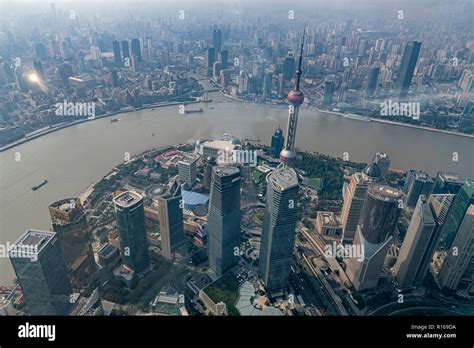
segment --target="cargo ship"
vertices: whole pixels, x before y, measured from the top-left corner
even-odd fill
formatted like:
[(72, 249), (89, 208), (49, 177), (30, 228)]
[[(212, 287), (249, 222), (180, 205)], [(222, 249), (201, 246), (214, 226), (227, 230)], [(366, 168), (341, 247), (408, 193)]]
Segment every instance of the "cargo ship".
[(35, 191), (41, 187), (48, 183), (48, 180), (44, 179), (41, 183), (32, 187), (31, 186), (31, 190)]
[(198, 113), (203, 112), (203, 109), (201, 108), (197, 108), (199, 109), (193, 109), (185, 110), (185, 113)]

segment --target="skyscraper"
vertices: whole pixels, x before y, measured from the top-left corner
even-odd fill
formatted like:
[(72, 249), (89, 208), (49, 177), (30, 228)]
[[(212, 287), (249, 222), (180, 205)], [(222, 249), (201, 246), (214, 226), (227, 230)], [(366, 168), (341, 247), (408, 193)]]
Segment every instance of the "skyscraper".
[(414, 174), (417, 172), (415, 169), (410, 169), (407, 173), (406, 177), (405, 178), (404, 185), (402, 190), (405, 194), (409, 192), (408, 191), (410, 187), (411, 183), (413, 179)]
[(179, 179), (184, 183), (191, 189), (196, 181), (197, 175), (197, 158), (184, 157), (182, 160), (178, 161), (178, 167)]
[(41, 81), (45, 81), (45, 75), (42, 63), (40, 62), (42, 61), (34, 61), (33, 64), (34, 69), (37, 76)]
[(424, 257), (426, 253), (431, 253), (429, 246), (432, 235), (435, 233), (436, 225), (435, 219), (431, 210), (427, 197), (422, 194), (419, 198), (413, 214), (397, 260), (394, 266), (394, 272), (401, 288), (408, 288), (422, 283), (427, 270), (428, 265), (422, 261), (433, 256)]
[(235, 167), (227, 166), (213, 168), (209, 207), (208, 223), (207, 227), (208, 231), (208, 255), (210, 268), (219, 276), (224, 273), (237, 264), (238, 260), (240, 244), (240, 220), (241, 216), (240, 207), (240, 186), (241, 178), (239, 169)]
[(110, 72), (110, 83), (112, 86), (113, 87), (118, 87), (119, 83), (119, 79), (118, 74), (116, 70), (114, 70)]
[(472, 295), (474, 292), (474, 204), (471, 203), (468, 208), (460, 224), (452, 245), (454, 247), (448, 253), (442, 265), (438, 278), (441, 287), (445, 287), (452, 290), (464, 290)]
[(129, 43), (127, 40), (123, 40), (121, 44), (122, 44), (122, 50), (123, 58), (130, 58), (130, 54)]
[(215, 48), (213, 47), (208, 47), (205, 53), (205, 69), (207, 69), (207, 75), (208, 77), (212, 76), (213, 69), (213, 65), (215, 61)]
[(412, 41), (407, 44), (404, 51), (400, 67), (394, 89), (400, 99), (404, 98), (408, 95), (408, 91), (411, 83), (419, 54), (421, 46), (421, 42)]
[(415, 285), (422, 283), (430, 269), (430, 264), (432, 263), (434, 252), (439, 243), (440, 232), (453, 201), (455, 195), (451, 194), (437, 194), (435, 195), (431, 194), (428, 200), (429, 206), (436, 225), (434, 231), (431, 233), (421, 260), (419, 266), (419, 271), (416, 277), (417, 282)]
[(332, 104), (332, 102), (335, 86), (334, 81), (330, 80), (326, 80), (324, 83), (324, 91), (323, 96), (322, 103), (324, 106), (328, 106)]
[(138, 273), (147, 268), (149, 264), (148, 243), (145, 227), (145, 221), (143, 199), (139, 194), (131, 191), (127, 191), (116, 196), (113, 200), (115, 207), (117, 225), (120, 241), (120, 248), (122, 260), (125, 265), (131, 268)]
[(181, 189), (177, 179), (175, 179), (170, 182), (168, 189), (158, 198), (158, 208), (160, 219), (160, 231), (161, 237), (162, 255), (169, 260), (173, 260), (175, 251), (184, 243), (183, 215)]
[(271, 144), (271, 152), (273, 157), (278, 158), (283, 148), (284, 144), (283, 130), (279, 127), (275, 130), (275, 132), (273, 136), (272, 135)]
[(305, 30), (302, 37), (298, 66), (296, 70), (296, 76), (297, 74), (295, 89), (290, 91), (288, 94), (287, 99), (290, 104), (287, 128), (284, 149), (281, 151), (280, 156), (281, 161), (285, 164), (293, 164), (297, 159), (297, 154), (294, 149), (296, 136), (299, 107), (304, 101), (304, 95), (302, 91), (300, 91), (300, 83), (302, 72), (301, 66), (302, 62), (305, 33)]
[(377, 85), (377, 81), (380, 70), (380, 67), (374, 66), (373, 66), (369, 68), (369, 70), (367, 79), (366, 96), (370, 98), (370, 97), (374, 96), (376, 89)]
[(413, 173), (408, 189), (407, 194), (405, 201), (405, 205), (409, 208), (413, 209), (417, 203), (418, 197), (422, 194), (427, 196), (431, 193), (433, 186), (433, 181), (429, 174), (424, 172), (421, 171)]
[(291, 79), (293, 76), (295, 69), (295, 58), (292, 56), (287, 56), (284, 61), (283, 64), (283, 69), (284, 79), (287, 81), (291, 80)]
[(213, 32), (213, 45), (215, 54), (215, 58), (217, 58), (217, 55), (220, 51), (221, 53), (222, 43), (222, 33), (221, 29), (214, 29)]
[(272, 90), (273, 86), (272, 85), (273, 75), (273, 71), (269, 70), (266, 70), (264, 76), (264, 81), (263, 86), (264, 94), (265, 96), (269, 96), (272, 94)]
[(44, 44), (40, 43), (36, 43), (34, 47), (35, 47), (35, 52), (38, 58), (41, 59), (47, 59), (47, 52), (45, 47)]
[(142, 57), (140, 40), (137, 38), (131, 40), (131, 54), (137, 56), (139, 62), (143, 61), (142, 60)]
[(228, 67), (228, 50), (220, 50), (222, 51), (218, 52), (218, 62), (219, 60), (222, 64), (222, 69), (227, 69)]
[(56, 201), (49, 205), (49, 210), (51, 218), (52, 228), (57, 233), (57, 237), (72, 285), (76, 288), (80, 288), (87, 285), (92, 275), (96, 270), (90, 240), (91, 236), (88, 234), (86, 217), (79, 198), (68, 198)]
[(430, 206), (432, 210), (433, 214), (438, 225), (443, 225), (446, 220), (449, 211), (456, 195), (454, 194), (431, 194), (429, 197)]
[(357, 249), (363, 251), (364, 255), (352, 255), (348, 261), (346, 272), (353, 285), (358, 291), (373, 288), (377, 286), (386, 255), (391, 243), (392, 237), (400, 212), (399, 203), (403, 196), (402, 192), (389, 186), (379, 185), (376, 184), (369, 187), (361, 215), (360, 222), (355, 234), (353, 245), (357, 246)]
[(452, 194), (457, 194), (462, 186), (463, 185), (463, 181), (458, 174), (454, 173), (442, 172), (438, 172), (435, 180), (433, 190), (433, 194), (443, 194), (447, 193)]
[(56, 232), (33, 230), (27, 230), (15, 243), (8, 253), (17, 278), (25, 297), (25, 301), (27, 308), (27, 312), (33, 315), (66, 315), (71, 307), (70, 298), (72, 291), (68, 276), (68, 273), (58, 241)]
[(450, 249), (457, 232), (467, 210), (471, 204), (474, 204), (474, 180), (470, 179), (466, 179), (458, 194), (456, 196), (450, 209), (444, 225), (441, 232), (441, 237), (443, 241), (444, 246), (448, 249)]
[(120, 44), (119, 41), (114, 40), (112, 43), (114, 56), (114, 60), (117, 65), (120, 65), (122, 61), (120, 48)]
[(389, 170), (391, 161), (389, 155), (385, 153), (380, 152), (376, 152), (374, 156), (373, 162), (374, 162), (380, 167), (381, 173), (382, 176), (385, 177)]
[(343, 228), (343, 235), (342, 239), (343, 243), (352, 243), (360, 217), (365, 199), (366, 199), (369, 181), (365, 179), (362, 173), (354, 173), (351, 178), (350, 185), (347, 187), (343, 205), (341, 221)]
[(296, 172), (291, 167), (282, 167), (267, 175), (267, 193), (265, 210), (262, 230), (260, 254), (259, 259), (259, 272), (263, 279), (267, 293), (272, 297), (284, 292), (287, 288), (291, 268), (295, 238), (295, 232), (297, 217), (297, 209), (299, 185)]

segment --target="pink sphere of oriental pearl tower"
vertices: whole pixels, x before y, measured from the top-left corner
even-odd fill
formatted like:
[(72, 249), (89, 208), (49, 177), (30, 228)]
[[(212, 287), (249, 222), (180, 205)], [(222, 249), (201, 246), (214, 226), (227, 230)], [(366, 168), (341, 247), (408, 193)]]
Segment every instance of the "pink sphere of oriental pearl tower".
[(305, 30), (304, 30), (302, 39), (298, 65), (296, 72), (297, 77), (296, 80), (295, 89), (290, 91), (288, 94), (287, 99), (290, 104), (289, 109), (289, 114), (284, 147), (280, 154), (280, 159), (284, 165), (290, 165), (295, 163), (297, 159), (297, 154), (294, 149), (297, 125), (299, 107), (304, 101), (304, 96), (303, 92), (299, 90), (300, 80), (302, 73), (301, 65), (302, 63), (303, 50), (304, 44)]

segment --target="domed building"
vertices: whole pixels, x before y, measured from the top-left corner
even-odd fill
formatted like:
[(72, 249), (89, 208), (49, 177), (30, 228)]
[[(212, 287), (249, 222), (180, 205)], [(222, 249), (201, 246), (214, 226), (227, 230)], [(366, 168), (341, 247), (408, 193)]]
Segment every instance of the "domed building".
[(382, 171), (380, 167), (376, 162), (373, 162), (367, 166), (363, 171), (362, 174), (364, 179), (368, 181), (370, 183), (375, 183), (381, 181), (382, 177)]

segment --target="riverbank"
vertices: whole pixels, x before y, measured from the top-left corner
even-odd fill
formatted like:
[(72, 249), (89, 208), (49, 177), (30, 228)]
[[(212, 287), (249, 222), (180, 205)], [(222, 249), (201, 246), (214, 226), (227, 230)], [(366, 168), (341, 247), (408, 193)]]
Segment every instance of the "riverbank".
[(426, 126), (416, 125), (406, 123), (387, 120), (354, 114), (349, 114), (333, 111), (329, 111), (320, 109), (316, 109), (318, 112), (327, 114), (334, 115), (350, 119), (365, 121), (370, 121), (388, 124), (399, 126), (430, 131), (434, 132), (447, 134), (465, 137), (470, 138), (474, 138), (474, 134), (470, 134), (452, 131), (439, 129)]
[(108, 117), (143, 110), (162, 107), (177, 105), (185, 105), (201, 103), (201, 101), (188, 101), (186, 102), (166, 102), (162, 103), (148, 104), (144, 106), (136, 108), (130, 107), (113, 112), (111, 112), (89, 119), (83, 119), (54, 126), (45, 130), (34, 134), (27, 137), (22, 138), (4, 146), (0, 148), (0, 152), (8, 150), (22, 144), (59, 130), (87, 122), (89, 122)]
[(453, 135), (470, 138), (472, 139), (474, 138), (474, 134), (470, 134), (452, 131), (439, 129), (426, 126), (416, 125), (398, 122), (394, 121), (386, 120), (375, 118), (371, 118), (370, 117), (371, 121), (382, 123), (389, 124), (406, 127), (411, 128), (420, 129), (434, 132), (448, 134)]
[[(334, 115), (350, 119), (367, 122), (371, 121), (376, 122), (411, 128), (425, 130), (434, 132), (447, 134), (459, 136), (469, 138), (474, 138), (474, 134), (470, 134), (440, 129), (426, 126), (416, 125), (400, 122), (393, 121), (370, 117), (362, 115), (354, 114), (348, 114), (340, 112), (319, 109), (317, 108), (308, 108), (324, 114)], [(253, 102), (233, 96), (229, 95), (220, 90), (220, 93), (227, 98), (237, 101), (242, 102), (248, 103), (256, 105), (261, 105), (270, 107), (281, 108), (286, 107), (286, 104), (262, 103)]]
[(233, 96), (225, 93), (221, 90), (219, 91), (224, 97), (237, 101), (254, 105), (271, 107), (276, 108), (287, 108), (288, 106), (288, 104), (281, 102), (283, 103), (278, 103), (274, 102), (270, 103), (264, 102), (263, 103), (255, 102), (250, 101)]

